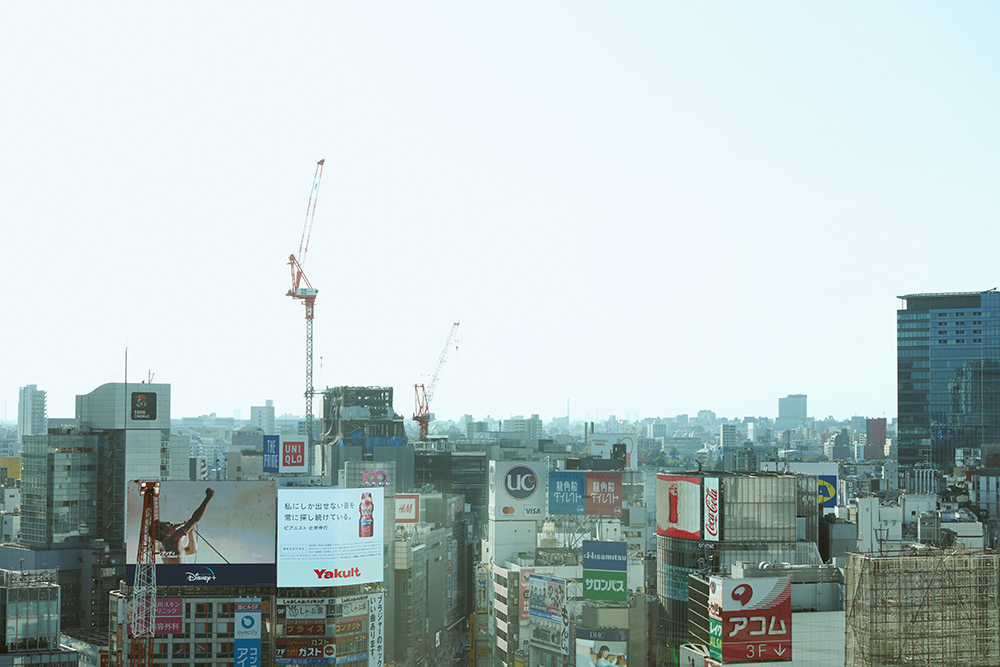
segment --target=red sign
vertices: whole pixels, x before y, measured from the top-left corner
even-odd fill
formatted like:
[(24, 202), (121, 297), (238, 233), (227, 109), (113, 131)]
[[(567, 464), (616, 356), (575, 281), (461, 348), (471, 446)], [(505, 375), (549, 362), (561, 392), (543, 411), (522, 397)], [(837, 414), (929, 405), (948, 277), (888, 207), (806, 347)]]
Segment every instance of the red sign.
[(529, 589), (529, 575), (536, 571), (533, 569), (520, 569), (520, 620), (528, 620), (530, 608)]
[(395, 519), (395, 523), (419, 523), (420, 511), (420, 494), (396, 494), (395, 499), (396, 514)]
[(734, 579), (726, 578), (721, 580), (722, 662), (758, 662), (792, 660), (791, 596), (791, 584), (789, 578), (749, 579)]
[(305, 451), (305, 442), (283, 442), (281, 446), (281, 451), (280, 468), (281, 472), (295, 472), (299, 471), (303, 472), (306, 470)]
[(586, 472), (585, 477), (584, 506), (585, 514), (589, 516), (622, 516), (622, 474), (613, 472), (602, 473), (596, 472)]
[(701, 513), (702, 501), (700, 477), (676, 476), (662, 473), (657, 475), (657, 507), (656, 511), (657, 527), (657, 534), (661, 535), (694, 539), (701, 539)]

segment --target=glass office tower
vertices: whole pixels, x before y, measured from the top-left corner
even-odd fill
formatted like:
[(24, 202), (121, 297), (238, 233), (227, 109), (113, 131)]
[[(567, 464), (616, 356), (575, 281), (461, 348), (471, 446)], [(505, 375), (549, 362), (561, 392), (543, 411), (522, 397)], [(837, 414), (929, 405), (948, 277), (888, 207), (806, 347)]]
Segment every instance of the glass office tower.
[(959, 448), (976, 448), (1000, 442), (1000, 294), (995, 289), (984, 292), (919, 294), (900, 296), (904, 306), (897, 311), (898, 373), (898, 460), (901, 467), (928, 464), (949, 473), (955, 464), (955, 450)]

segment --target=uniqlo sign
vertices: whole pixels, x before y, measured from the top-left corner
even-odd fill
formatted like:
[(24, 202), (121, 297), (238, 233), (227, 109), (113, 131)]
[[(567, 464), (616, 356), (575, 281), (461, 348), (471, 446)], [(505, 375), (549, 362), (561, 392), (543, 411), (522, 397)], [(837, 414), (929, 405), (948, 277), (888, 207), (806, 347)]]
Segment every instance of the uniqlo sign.
[(280, 473), (307, 472), (305, 442), (281, 442)]
[(710, 657), (725, 662), (756, 662), (787, 661), (792, 659), (791, 606), (791, 586), (789, 578), (739, 579), (711, 577), (709, 591)]

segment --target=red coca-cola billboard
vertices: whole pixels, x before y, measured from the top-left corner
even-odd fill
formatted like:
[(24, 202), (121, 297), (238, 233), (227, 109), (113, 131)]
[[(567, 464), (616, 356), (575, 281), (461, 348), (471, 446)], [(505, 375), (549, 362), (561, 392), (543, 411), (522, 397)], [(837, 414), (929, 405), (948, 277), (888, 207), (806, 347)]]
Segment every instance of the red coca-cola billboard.
[(705, 477), (703, 484), (704, 525), (703, 526), (703, 539), (711, 541), (718, 541), (720, 537), (720, 531), (721, 527), (720, 518), (720, 507), (719, 478), (715, 477)]
[(674, 475), (660, 472), (657, 476), (657, 531), (659, 535), (697, 539), (701, 538), (701, 515), (702, 497), (700, 477)]

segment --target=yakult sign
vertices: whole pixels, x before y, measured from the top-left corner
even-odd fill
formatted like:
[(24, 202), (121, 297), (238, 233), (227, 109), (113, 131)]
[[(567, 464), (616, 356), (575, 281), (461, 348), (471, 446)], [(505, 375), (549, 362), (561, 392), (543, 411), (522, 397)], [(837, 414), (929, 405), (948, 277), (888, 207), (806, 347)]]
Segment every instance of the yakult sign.
[(489, 515), (495, 520), (529, 519), (540, 518), (544, 515), (544, 507), (547, 495), (547, 476), (538, 475), (537, 463), (490, 461), (489, 493)]
[(703, 484), (704, 514), (703, 539), (710, 541), (718, 541), (720, 536), (720, 508), (719, 485), (719, 478), (715, 477), (705, 477)]

